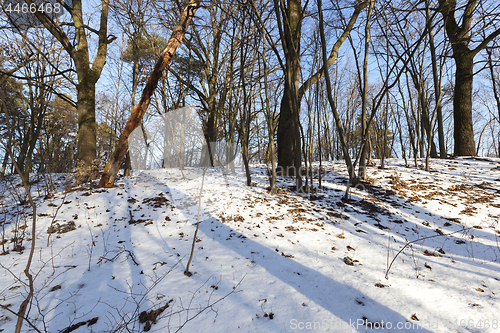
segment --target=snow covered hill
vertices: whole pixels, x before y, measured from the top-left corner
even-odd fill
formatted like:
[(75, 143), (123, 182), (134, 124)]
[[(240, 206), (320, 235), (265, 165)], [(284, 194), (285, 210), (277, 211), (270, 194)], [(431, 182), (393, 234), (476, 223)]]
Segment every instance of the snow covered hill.
[[(405, 165), (402, 160), (388, 160), (386, 169), (369, 168), (367, 182), (352, 191), (349, 200), (343, 200), (347, 172), (342, 162), (323, 163), (323, 190), (309, 194), (297, 194), (289, 190), (295, 181), (291, 178), (279, 178), (279, 194), (270, 194), (265, 167), (252, 167), (253, 186), (244, 186), (244, 173), (226, 174), (219, 168), (208, 169), (201, 192), (203, 170), (199, 168), (137, 171), (130, 178), (121, 178), (113, 189), (93, 189), (86, 187), (64, 190), (71, 180), (71, 175), (52, 175), (56, 188), (50, 192), (42, 179), (31, 186), (37, 205), (36, 249), (32, 269), (35, 279), (35, 292), (27, 318), (41, 332), (359, 332), (500, 332), (500, 160), (455, 159), (451, 160), (433, 160), (431, 173)], [(29, 290), (24, 272), (30, 245), (31, 208), (26, 202), (17, 177), (1, 180), (1, 221), (5, 221), (0, 241), (0, 282), (0, 332), (14, 332), (17, 310)], [(200, 223), (189, 277), (184, 275), (199, 214)], [(22, 331), (36, 331), (25, 322)]]

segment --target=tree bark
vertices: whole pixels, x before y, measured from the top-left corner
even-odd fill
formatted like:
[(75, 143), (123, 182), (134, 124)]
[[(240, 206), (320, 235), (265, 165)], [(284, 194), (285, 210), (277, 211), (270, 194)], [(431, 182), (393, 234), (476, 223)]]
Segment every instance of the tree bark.
[(294, 128), (295, 124), (290, 105), (290, 95), (288, 90), (285, 86), (283, 97), (281, 101), (279, 119), (277, 131), (277, 143), (278, 165), (287, 176), (287, 169), (295, 164), (294, 160), (295, 158), (294, 153), (295, 149)]
[(454, 156), (476, 156), (473, 126), (472, 111), (473, 68), (473, 57), (467, 52), (454, 52), (454, 56), (456, 65), (454, 97), (454, 141), (455, 145), (454, 150)]
[(77, 102), (78, 122), (77, 145), (77, 160), (83, 160), (87, 166), (91, 165), (93, 160), (96, 158), (96, 137), (97, 129), (95, 115), (95, 83), (93, 80), (89, 79), (87, 75), (80, 75), (84, 78), (79, 80), (77, 87)]
[(128, 148), (128, 140), (130, 135), (139, 125), (149, 105), (152, 96), (167, 64), (171, 62), (177, 48), (181, 42), (194, 15), (199, 7), (201, 0), (190, 0), (188, 4), (182, 12), (178, 25), (173, 29), (172, 34), (166, 46), (157, 62), (153, 71), (148, 79), (139, 102), (135, 107), (125, 126), (125, 127), (119, 138), (118, 144), (113, 153), (105, 168), (99, 183), (99, 187), (112, 187), (120, 166), (121, 166), (125, 154)]

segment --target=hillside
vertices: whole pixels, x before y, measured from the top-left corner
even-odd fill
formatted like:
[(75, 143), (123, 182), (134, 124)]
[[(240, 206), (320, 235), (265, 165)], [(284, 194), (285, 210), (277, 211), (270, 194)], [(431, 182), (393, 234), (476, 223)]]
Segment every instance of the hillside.
[[(51, 175), (56, 188), (49, 192), (46, 180), (32, 176), (32, 192), (37, 204), (36, 248), (32, 270), (35, 276), (35, 296), (27, 317), (40, 332), (281, 332), (311, 331), (318, 332), (498, 332), (500, 317), (500, 159), (483, 160), (475, 159), (431, 160), (431, 173), (405, 165), (402, 160), (390, 159), (385, 170), (369, 167), (367, 184), (351, 190), (350, 200), (341, 200), (345, 191), (346, 171), (343, 162), (323, 163), (323, 191), (298, 195), (289, 189), (295, 181), (291, 178), (279, 178), (279, 194), (273, 195), (267, 190), (268, 182), (264, 166), (252, 167), (252, 187), (244, 186), (244, 173), (226, 174), (216, 167), (206, 173), (199, 207), (203, 169), (189, 168), (182, 173), (176, 169), (137, 171), (129, 178), (120, 178), (113, 189), (93, 189), (88, 186), (64, 190), (71, 181), (71, 175)], [(6, 308), (0, 308), (0, 332), (14, 332), (16, 318), (7, 308), (16, 313), (28, 290), (23, 270), (27, 261), (30, 243), (31, 208), (24, 201), (18, 177), (1, 180), (1, 219), (6, 221), (0, 243), (8, 252), (0, 256), (0, 304)], [(199, 211), (200, 223), (189, 277), (184, 274), (192, 245)], [(24, 239), (13, 252), (16, 240)], [(24, 322), (23, 331), (33, 330)]]

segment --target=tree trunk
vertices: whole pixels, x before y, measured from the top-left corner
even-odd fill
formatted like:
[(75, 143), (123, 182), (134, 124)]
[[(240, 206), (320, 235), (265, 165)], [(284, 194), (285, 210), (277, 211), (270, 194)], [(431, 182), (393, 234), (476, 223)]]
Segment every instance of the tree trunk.
[(438, 132), (439, 147), (440, 153), (440, 158), (442, 159), (446, 159), (447, 157), (447, 151), (445, 143), (444, 134), (443, 120), (442, 113), (442, 106), (440, 105), (437, 110), (437, 114)]
[[(293, 170), (294, 174), (300, 177), (300, 173), (295, 172), (295, 169), (300, 170), (301, 165), (297, 165), (297, 152), (300, 160), (301, 153), (300, 144), (300, 133), (297, 122), (299, 118), (295, 113), (299, 113), (300, 106), (298, 100), (298, 87), (300, 75), (300, 50), (301, 16), (302, 14), (301, 1), (293, 0), (287, 0), (287, 8), (283, 8), (284, 4), (279, 7), (282, 13), (284, 29), (282, 36), (283, 47), (285, 50), (286, 66), (285, 73), (285, 88), (280, 111), (280, 120), (278, 126), (278, 165), (283, 167), (283, 170), (288, 174), (289, 170)], [(287, 168), (293, 166), (296, 168)], [(295, 137), (299, 134), (299, 138)], [(280, 161), (280, 158), (285, 159)]]
[[(138, 82), (139, 64), (139, 59), (135, 57), (135, 55), (137, 51), (135, 49), (134, 52), (133, 67), (132, 78), (132, 82), (131, 103), (132, 107), (131, 108), (131, 114), (133, 111), (135, 103), (137, 86)], [(125, 160), (124, 173), (125, 177), (130, 175), (130, 170), (132, 169), (131, 162), (130, 151), (131, 150), (127, 149)], [(133, 43), (134, 48), (135, 48), (137, 44), (134, 40), (134, 45)]]
[[(342, 34), (335, 43), (330, 53), (327, 57), (327, 62), (319, 71), (307, 79), (301, 87), (294, 89), (297, 91), (287, 91), (286, 83), (281, 104), (277, 136), (278, 164), (285, 173), (288, 168), (295, 165), (299, 159), (295, 156), (297, 151), (300, 157), (300, 147), (296, 148), (296, 144), (300, 146), (300, 138), (295, 138), (294, 133), (301, 133), (295, 123), (299, 120), (298, 114), (294, 116), (293, 109), (290, 102), (294, 95), (296, 95), (298, 108), (304, 93), (325, 74), (325, 69), (328, 69), (336, 60), (339, 49), (350, 33), (361, 11), (368, 5), (368, 1), (363, 1), (357, 4), (353, 13)], [(289, 69), (296, 79), (297, 88), (300, 69), (300, 36), (302, 20), (301, 0), (287, 0), (288, 7), (287, 10), (293, 39), (284, 43), (285, 38), (281, 37), (286, 58), (288, 52), (296, 52), (296, 56), (291, 56), (292, 65)], [(277, 5), (278, 0), (275, 0), (275, 8)], [(296, 48), (291, 47), (293, 44)]]
[[(486, 50), (488, 55), (488, 65), (490, 72), (492, 83), (492, 87), (498, 113), (498, 119), (497, 119), (500, 126), (500, 95), (497, 87), (497, 83), (494, 71), (494, 67), (492, 59), (492, 50), (487, 48)], [(500, 135), (498, 138), (498, 149), (497, 156), (500, 157)]]
[[(498, 28), (485, 37), (473, 50), (469, 49), (472, 34), (487, 30), (486, 27), (478, 27), (477, 31), (473, 31), (473, 24), (478, 18), (474, 16), (479, 0), (469, 0), (464, 3), (460, 3), (460, 10), (457, 9), (457, 0), (439, 0), (439, 10), (442, 14), (445, 22), (445, 30), (453, 50), (453, 57), (456, 65), (454, 99), (454, 156), (476, 156), (477, 154), (475, 147), (472, 114), (473, 65), (474, 56), (488, 45), (492, 41), (500, 35), (500, 29)], [(462, 16), (457, 23), (456, 12), (461, 12)]]
[(454, 52), (456, 68), (455, 79), (454, 102), (454, 139), (455, 143), (454, 152), (454, 156), (476, 156), (474, 137), (472, 113), (472, 100), (473, 78), (473, 57), (465, 52), (464, 53)]
[[(366, 136), (366, 133), (370, 130), (366, 128), (367, 118), (366, 112), (367, 108), (368, 88), (368, 59), (369, 53), (370, 31), (370, 27), (371, 17), (374, 5), (374, 1), (370, 1), (370, 4), (367, 16), (367, 19), (365, 27), (365, 38), (363, 68), (362, 92), (361, 96), (362, 102), (361, 125), (361, 139)], [(370, 152), (368, 151), (369, 145), (365, 144), (361, 153), (359, 164), (359, 168), (358, 175), (360, 179), (364, 180), (366, 176), (366, 161), (367, 157)]]
[[(299, 126), (300, 101), (299, 92), (300, 66), (300, 49), (302, 14), (302, 8), (300, 0), (288, 0), (286, 8), (283, 8), (284, 4), (279, 5), (275, 0), (275, 9), (280, 26), (282, 42), (286, 60), (285, 77), (285, 87), (283, 96), (280, 107), (280, 115), (277, 134), (278, 150), (278, 164), (287, 176), (291, 171), (301, 180), (300, 173), (294, 172), (301, 169), (300, 131)], [(280, 17), (283, 17), (283, 27), (281, 27)]]
[[(431, 119), (429, 117), (429, 110), (426, 103), (425, 102), (425, 98), (423, 94), (422, 95), (423, 102), (422, 105), (422, 109), (421, 122), (424, 130), (422, 133), (422, 138), (426, 138), (430, 138), (429, 139), (427, 144), (431, 146), (430, 155), (433, 159), (438, 157), (436, 146), (433, 140), (433, 136), (431, 132), (433, 127), (431, 123)], [(425, 141), (422, 139), (422, 143)]]
[[(73, 21), (69, 25), (75, 26), (74, 35), (68, 36), (59, 24), (54, 22), (44, 13), (40, 11), (35, 11), (35, 15), (49, 32), (59, 41), (64, 49), (72, 59), (75, 65), (78, 79), (77, 90), (78, 131), (77, 140), (77, 160), (82, 160), (87, 165), (91, 165), (92, 161), (96, 158), (96, 134), (95, 111), (95, 85), (99, 77), (106, 62), (107, 50), (107, 45), (117, 38), (113, 36), (108, 37), (108, 31), (107, 26), (108, 22), (109, 0), (102, 0), (100, 18), (99, 31), (88, 27), (84, 21), (83, 8), (81, 0), (73, 0), (70, 11)], [(96, 55), (92, 63), (90, 62), (89, 49), (87, 37), (90, 31), (95, 32), (98, 37), (98, 42)], [(25, 0), (30, 7), (34, 4), (33, 0)], [(76, 40), (76, 46), (73, 44)]]
[(77, 160), (81, 160), (84, 161), (86, 166), (90, 166), (96, 157), (96, 134), (95, 105), (95, 83), (88, 79), (87, 75), (82, 75), (84, 79), (81, 79), (79, 74), (79, 83), (77, 86), (77, 101), (78, 123), (77, 148)]
[(8, 155), (7, 151), (5, 151), (3, 159), (2, 164), (0, 171), (0, 178), (4, 177), (5, 175), (6, 168), (8, 160)]
[[(344, 127), (340, 119), (336, 106), (334, 99), (333, 101), (331, 83), (328, 71), (324, 71), (325, 78), (327, 94), (328, 100), (334, 116), (337, 129), (338, 137), (341, 142), (343, 155), (346, 165), (349, 176), (349, 179), (346, 190), (345, 197), (347, 200), (349, 193), (349, 188), (352, 186), (356, 186), (359, 180), (356, 176), (353, 164), (351, 160), (345, 138)], [(322, 11), (322, 0), (317, 0), (319, 12), (319, 26), (321, 42), (323, 61), (324, 67), (327, 67), (326, 44)]]
[[(300, 111), (299, 92), (298, 86), (300, 75), (300, 36), (302, 21), (302, 9), (300, 0), (288, 0), (286, 4), (282, 1), (274, 0), (274, 9), (281, 41), (283, 48), (286, 64), (282, 66), (285, 78), (285, 84), (284, 95), (281, 102), (281, 108), (283, 111), (283, 119), (280, 118), (278, 133), (278, 157), (286, 158), (287, 164), (282, 161), (278, 163), (282, 174), (290, 175), (292, 171), (296, 177), (296, 190), (300, 191), (302, 187), (302, 178), (300, 173), (301, 163), (301, 143), (299, 123), (300, 121), (299, 115)], [(288, 159), (285, 154), (291, 155), (292, 159)], [(286, 128), (284, 124), (291, 127)], [(280, 147), (283, 142), (284, 146)]]
[(125, 154), (128, 148), (128, 140), (130, 135), (139, 125), (149, 105), (152, 96), (167, 64), (170, 63), (178, 46), (181, 42), (191, 20), (199, 6), (201, 0), (191, 0), (182, 12), (178, 25), (173, 29), (172, 34), (166, 46), (156, 64), (154, 69), (149, 78), (143, 91), (140, 101), (134, 109), (126, 124), (124, 129), (120, 136), (118, 143), (111, 157), (106, 166), (99, 183), (99, 187), (112, 187), (120, 166), (121, 166)]
[(278, 165), (285, 174), (283, 175), (288, 175), (287, 169), (295, 165), (295, 158), (294, 153), (295, 149), (294, 126), (294, 120), (290, 106), (290, 95), (287, 88), (285, 87), (283, 96), (280, 107), (280, 112), (277, 133), (277, 143)]

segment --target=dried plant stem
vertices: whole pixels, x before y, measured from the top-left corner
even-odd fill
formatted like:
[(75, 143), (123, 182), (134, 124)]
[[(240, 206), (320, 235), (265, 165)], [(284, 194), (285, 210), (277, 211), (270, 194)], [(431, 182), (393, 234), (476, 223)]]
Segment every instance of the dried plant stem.
[(29, 172), (28, 175), (28, 179), (25, 179), (24, 174), (17, 163), (12, 151), (11, 141), (12, 143), (12, 136), (8, 110), (2, 100), (2, 103), (6, 111), (6, 119), (8, 134), (8, 140), (7, 144), (0, 140), (6, 151), (10, 156), (13, 164), (20, 177), (26, 192), (30, 204), (32, 208), (32, 224), (31, 247), (27, 263), (24, 270), (24, 273), (28, 279), (29, 293), (21, 305), (17, 314), (18, 318), (16, 324), (15, 333), (20, 333), (27, 308), (34, 294), (34, 290), (33, 277), (30, 272), (31, 265), (34, 253), (36, 236), (36, 206), (32, 198), (29, 187)]
[(193, 257), (195, 245), (196, 244), (197, 234), (199, 229), (200, 217), (201, 203), (203, 187), (205, 178), (205, 174), (208, 168), (204, 168), (203, 173), (202, 180), (199, 197), (198, 212), (197, 219), (197, 223), (195, 233), (193, 239), (191, 251), (189, 259), (184, 274), (190, 277), (193, 273), (189, 272), (189, 267), (191, 263)]
[(388, 276), (388, 275), (391, 268), (393, 264), (399, 255), (405, 248), (414, 243), (432, 238), (445, 236), (449, 236), (460, 232), (465, 232), (472, 229), (474, 227), (469, 227), (463, 229), (448, 233), (439, 234), (420, 238), (418, 238), (412, 241), (407, 241), (406, 243), (393, 258), (388, 267), (385, 276), (386, 279), (390, 278)]

